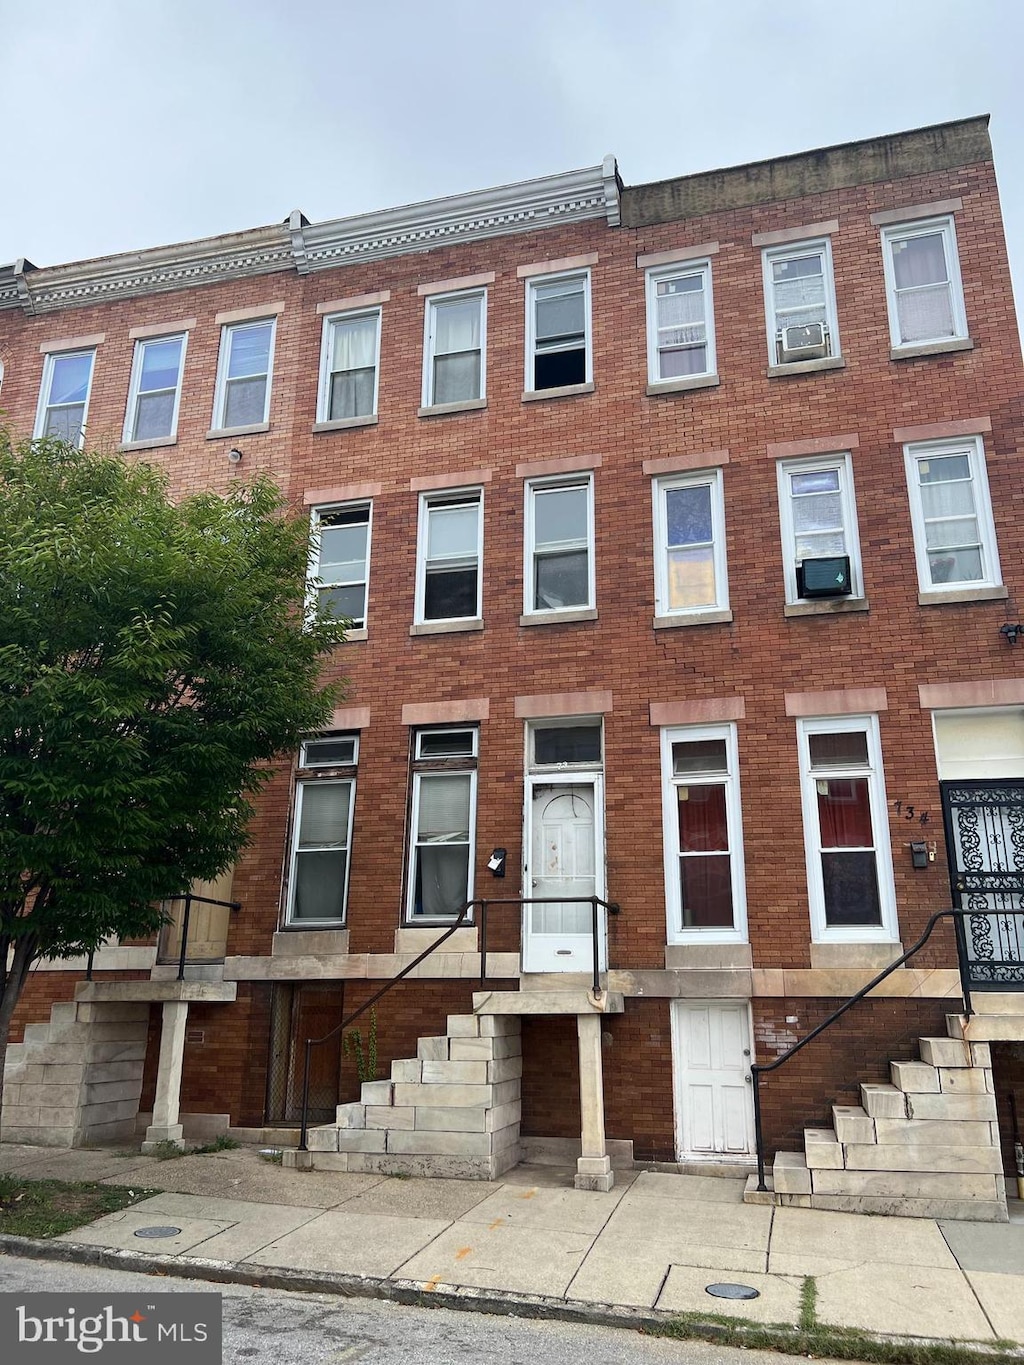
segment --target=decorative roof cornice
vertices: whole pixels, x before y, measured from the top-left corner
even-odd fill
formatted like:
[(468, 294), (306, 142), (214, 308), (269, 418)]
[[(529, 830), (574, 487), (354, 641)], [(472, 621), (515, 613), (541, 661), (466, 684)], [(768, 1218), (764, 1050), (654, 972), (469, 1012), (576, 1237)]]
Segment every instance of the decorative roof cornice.
[(293, 269), (301, 274), (428, 249), (587, 220), (604, 219), (610, 227), (619, 225), (621, 186), (614, 157), (608, 156), (601, 165), (524, 182), (311, 225), (297, 209), (284, 223), (221, 236), (41, 269), (23, 261), (0, 267), (0, 309), (19, 307), (34, 314)]
[(379, 259), (444, 245), (551, 227), (564, 223), (604, 218), (610, 226), (618, 226), (620, 185), (614, 157), (608, 156), (601, 165), (547, 177), (316, 224), (305, 224), (296, 212), (289, 221), (296, 267), (303, 274), (352, 262)]
[(276, 225), (227, 235), (19, 273), (22, 306), (30, 313), (43, 313), (120, 298), (177, 290), (195, 285), (270, 273), (291, 268), (292, 261), (287, 229)]

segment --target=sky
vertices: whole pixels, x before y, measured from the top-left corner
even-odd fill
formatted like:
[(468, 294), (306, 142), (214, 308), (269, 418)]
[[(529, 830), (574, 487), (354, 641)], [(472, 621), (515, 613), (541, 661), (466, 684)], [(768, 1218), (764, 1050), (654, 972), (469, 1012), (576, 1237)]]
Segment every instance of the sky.
[(482, 0), (110, 0), (52, 0), (36, 5), (0, 0), (0, 263), (25, 257), (42, 266), (279, 222), (297, 207), (314, 222), (597, 164), (611, 151), (627, 184), (658, 180), (988, 112), (1018, 304), (1024, 303), (1024, 0), (592, 0), (552, 0), (528, 7)]

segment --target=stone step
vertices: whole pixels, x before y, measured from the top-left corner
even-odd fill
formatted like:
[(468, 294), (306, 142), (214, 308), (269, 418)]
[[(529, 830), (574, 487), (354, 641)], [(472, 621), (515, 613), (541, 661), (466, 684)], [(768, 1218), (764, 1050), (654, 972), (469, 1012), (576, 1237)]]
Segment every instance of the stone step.
[(898, 1144), (919, 1146), (928, 1145), (982, 1147), (992, 1142), (992, 1125), (985, 1121), (956, 1120), (879, 1119), (873, 1121), (875, 1126), (875, 1142), (880, 1145)]
[(862, 1106), (868, 1115), (873, 1118), (892, 1118), (907, 1117), (907, 1095), (894, 1085), (865, 1083), (860, 1086)]
[(967, 1038), (973, 1043), (982, 1043), (994, 1041), (1024, 1042), (1024, 1016), (1017, 1014), (978, 1014), (971, 1018), (964, 1031)]
[(776, 1201), (774, 1192), (773, 1177), (770, 1173), (766, 1173), (765, 1182), (766, 1190), (762, 1191), (757, 1188), (758, 1182), (756, 1174), (752, 1174), (747, 1177), (743, 1197), (744, 1203), (774, 1205)]
[(844, 1162), (844, 1150), (833, 1129), (804, 1129), (805, 1158), (806, 1164), (810, 1169), (842, 1169)]
[[(906, 1096), (906, 1118), (922, 1120), (947, 1120), (996, 1121), (998, 1117), (995, 1094), (986, 1093), (980, 1094), (962, 1093), (941, 1093), (936, 1095), (929, 1094)], [(973, 1075), (972, 1071), (951, 1074)]]
[(875, 1142), (876, 1138), (875, 1120), (869, 1116), (861, 1106), (833, 1106), (832, 1111), (834, 1129), (837, 1138), (841, 1144), (856, 1143), (863, 1144)]
[(1000, 1173), (1002, 1169), (1001, 1151), (992, 1145), (968, 1146), (917, 1145), (890, 1143), (866, 1145), (851, 1144), (844, 1148), (846, 1168), (852, 1170), (874, 1170), (931, 1172), (956, 1172), (986, 1174)]
[(976, 1015), (992, 1014), (1003, 1015), (1017, 1015), (1024, 1016), (1024, 989), (1012, 992), (998, 992), (976, 991), (972, 993), (972, 1006)]
[(473, 995), (474, 1012), (479, 1016), (608, 1014), (624, 1012), (624, 996), (620, 993), (604, 991), (600, 997), (595, 997), (591, 991), (578, 990), (534, 990), (523, 992), (481, 992)]
[(852, 1170), (832, 1171), (811, 1171), (812, 1193), (827, 1195), (901, 1196), (910, 1198), (979, 1199), (992, 1201), (998, 1199), (997, 1181), (1001, 1178), (993, 1174), (973, 1174), (923, 1171), (919, 1172), (865, 1171)]
[(1008, 1219), (1006, 1201), (963, 1200), (930, 1198), (909, 1198), (901, 1196), (825, 1195), (813, 1194), (806, 1198), (806, 1207), (840, 1212), (934, 1219), (938, 1220), (1006, 1223)]
[(907, 1093), (938, 1093), (940, 1089), (939, 1069), (926, 1062), (890, 1062), (890, 1074), (893, 1086)]
[[(920, 1053), (922, 1061), (935, 1067), (953, 1068), (958, 1067), (970, 1067), (973, 1063), (969, 1044), (962, 1040), (950, 1038), (927, 1037), (920, 1039)], [(947, 1025), (949, 1018), (954, 1016), (947, 1016)]]
[(804, 1154), (796, 1152), (781, 1151), (776, 1154), (773, 1166), (773, 1181), (775, 1193), (784, 1194), (811, 1194), (811, 1172), (808, 1168)]

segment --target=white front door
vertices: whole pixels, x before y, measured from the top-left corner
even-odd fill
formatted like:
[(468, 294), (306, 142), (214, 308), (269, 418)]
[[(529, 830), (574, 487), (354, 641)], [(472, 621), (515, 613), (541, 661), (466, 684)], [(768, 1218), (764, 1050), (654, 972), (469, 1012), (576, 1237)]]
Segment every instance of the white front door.
[(750, 1011), (747, 1002), (674, 1001), (672, 1006), (677, 1155), (677, 1160), (746, 1158), (753, 1150), (753, 1117), (750, 1069), (752, 1058)]
[[(591, 779), (568, 784), (535, 784), (532, 789), (530, 805), (530, 830), (524, 899), (603, 896), (603, 881), (599, 864), (599, 814), (596, 783)], [(592, 905), (557, 902), (550, 904), (524, 905), (523, 970), (531, 972), (593, 972)], [(598, 929), (601, 971), (605, 968), (605, 914), (599, 906)]]

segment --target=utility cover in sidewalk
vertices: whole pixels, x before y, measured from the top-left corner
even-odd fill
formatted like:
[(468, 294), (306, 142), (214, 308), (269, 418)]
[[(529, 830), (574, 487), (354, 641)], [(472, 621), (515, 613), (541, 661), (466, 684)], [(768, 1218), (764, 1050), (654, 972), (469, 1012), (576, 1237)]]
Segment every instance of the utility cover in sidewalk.
[(168, 1226), (151, 1226), (138, 1229), (133, 1233), (135, 1237), (150, 1239), (171, 1238), (177, 1236), (181, 1233), (182, 1229), (178, 1227)]
[(716, 1283), (706, 1286), (706, 1292), (712, 1296), (725, 1299), (742, 1300), (748, 1300), (755, 1299), (760, 1296), (760, 1292), (752, 1287), (737, 1283), (723, 1282), (725, 1283)]

